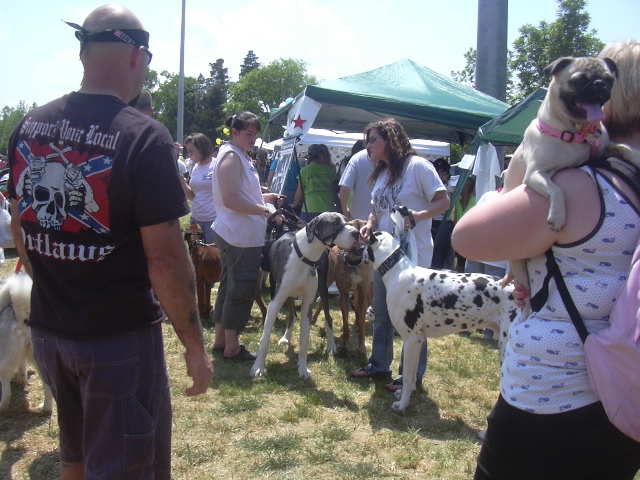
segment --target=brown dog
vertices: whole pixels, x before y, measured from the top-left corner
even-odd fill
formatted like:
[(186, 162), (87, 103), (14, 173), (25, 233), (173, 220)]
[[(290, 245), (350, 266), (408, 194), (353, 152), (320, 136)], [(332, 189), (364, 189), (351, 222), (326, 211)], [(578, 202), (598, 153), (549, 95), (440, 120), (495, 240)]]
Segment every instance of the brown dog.
[[(220, 251), (214, 244), (205, 244), (203, 241), (204, 236), (201, 227), (197, 224), (191, 222), (185, 231), (184, 236), (185, 240), (188, 244), (191, 258), (195, 269), (196, 281), (196, 290), (198, 302), (198, 309), (201, 318), (208, 318), (211, 313), (211, 291), (214, 284), (219, 282), (221, 274)], [(266, 314), (266, 306), (262, 299), (260, 291), (260, 285), (258, 285), (255, 298), (255, 301), (260, 309), (264, 321)], [(260, 271), (260, 279), (262, 275)]]
[[(372, 303), (372, 279), (373, 275), (370, 264), (363, 261), (364, 252), (361, 245), (356, 245), (351, 251), (340, 250), (337, 246), (329, 250), (327, 286), (335, 282), (340, 294), (340, 304), (343, 321), (343, 331), (339, 348), (339, 352), (344, 353), (348, 350), (348, 343), (350, 335), (349, 318), (349, 308), (350, 300), (349, 293), (353, 291), (354, 297), (352, 306), (355, 312), (355, 324), (358, 329), (358, 353), (366, 355), (365, 338), (365, 322), (367, 309)], [(366, 221), (354, 219), (348, 223), (360, 231)], [(321, 298), (314, 316), (314, 322), (323, 306)]]

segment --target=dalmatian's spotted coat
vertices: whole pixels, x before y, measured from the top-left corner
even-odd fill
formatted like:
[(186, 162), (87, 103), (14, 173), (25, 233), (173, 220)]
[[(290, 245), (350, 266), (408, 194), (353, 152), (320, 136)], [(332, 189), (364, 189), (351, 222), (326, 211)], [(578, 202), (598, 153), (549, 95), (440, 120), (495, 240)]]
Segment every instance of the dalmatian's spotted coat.
[(411, 394), (415, 389), (416, 374), (421, 344), (427, 339), (479, 328), (489, 328), (499, 333), (500, 352), (502, 357), (504, 342), (509, 325), (516, 318), (518, 311), (513, 298), (513, 285), (502, 287), (498, 278), (480, 274), (464, 274), (434, 270), (416, 266), (399, 248), (399, 242), (387, 232), (376, 232), (370, 237), (368, 250), (370, 260), (374, 268), (380, 272), (387, 291), (387, 301), (390, 320), (404, 341), (404, 382), (399, 401), (393, 403), (392, 409), (403, 411), (408, 405)]

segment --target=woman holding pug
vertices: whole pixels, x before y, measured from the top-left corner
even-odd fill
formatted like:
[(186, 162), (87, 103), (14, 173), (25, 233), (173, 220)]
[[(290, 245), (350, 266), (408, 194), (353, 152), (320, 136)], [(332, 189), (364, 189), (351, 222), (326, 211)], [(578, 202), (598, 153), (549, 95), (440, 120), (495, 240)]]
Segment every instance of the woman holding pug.
[[(573, 300), (589, 331), (594, 332), (608, 326), (608, 316), (630, 266), (631, 256), (622, 252), (635, 250), (640, 228), (624, 228), (640, 225), (640, 199), (620, 177), (610, 171), (584, 166), (560, 170), (552, 178), (565, 195), (566, 221), (559, 231), (552, 231), (547, 222), (549, 200), (524, 185), (471, 209), (456, 225), (452, 239), (454, 248), (466, 257), (481, 261), (528, 258), (533, 313), (524, 321), (518, 318), (510, 328), (502, 370), (500, 396), (488, 419), (488, 429), (479, 455), (475, 479), (633, 479), (640, 466), (640, 444), (623, 434), (611, 423), (589, 384), (583, 346), (546, 265), (545, 251), (551, 248)], [(611, 92), (611, 100), (604, 105), (605, 125), (612, 140), (640, 149), (640, 42), (628, 41), (607, 46), (599, 56), (611, 58), (617, 65), (618, 75)]]
[[(396, 205), (403, 205), (410, 209), (412, 217), (405, 219), (405, 229), (414, 229), (417, 251), (408, 254), (417, 254), (418, 266), (430, 267), (433, 248), (431, 233), (431, 219), (447, 210), (449, 203), (447, 192), (431, 162), (416, 155), (403, 127), (393, 118), (387, 118), (372, 123), (365, 129), (366, 147), (369, 156), (375, 163), (374, 170), (369, 180), (373, 188), (371, 196), (373, 207), (367, 222), (361, 233), (366, 239), (374, 230), (394, 233), (394, 227), (391, 217), (391, 209)], [(386, 290), (380, 273), (376, 271), (373, 278), (373, 299), (375, 316), (373, 330), (373, 342), (371, 356), (367, 365), (350, 373), (353, 378), (381, 378), (390, 376), (393, 357), (394, 328), (388, 316)], [(421, 385), (422, 378), (426, 370), (427, 358), (427, 346), (425, 342), (420, 355), (417, 377), (417, 386)], [(386, 387), (390, 392), (402, 389), (402, 357), (400, 363), (399, 377)]]

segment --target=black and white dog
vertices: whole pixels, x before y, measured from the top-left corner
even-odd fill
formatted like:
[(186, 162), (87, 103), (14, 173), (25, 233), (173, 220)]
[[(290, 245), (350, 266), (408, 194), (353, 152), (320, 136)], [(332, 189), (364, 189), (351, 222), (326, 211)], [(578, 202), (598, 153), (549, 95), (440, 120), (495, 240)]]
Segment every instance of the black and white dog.
[[(251, 376), (262, 376), (265, 372), (265, 365), (271, 333), (278, 313), (284, 302), (290, 297), (302, 297), (300, 337), (300, 350), (298, 364), (298, 373), (301, 378), (310, 378), (310, 372), (307, 367), (307, 353), (309, 340), (312, 309), (318, 288), (318, 275), (317, 270), (321, 256), (326, 250), (334, 245), (347, 250), (352, 248), (360, 239), (358, 230), (348, 224), (345, 217), (339, 213), (325, 212), (314, 219), (303, 229), (294, 234), (290, 233), (284, 235), (274, 242), (269, 251), (271, 274), (276, 283), (275, 295), (268, 306), (264, 329), (256, 359), (251, 370)], [(328, 350), (335, 352), (336, 347), (331, 326), (327, 323)], [(286, 333), (279, 343), (288, 342)]]
[(418, 267), (404, 254), (397, 239), (385, 232), (374, 232), (369, 239), (368, 254), (373, 267), (380, 272), (387, 291), (387, 302), (390, 319), (404, 343), (404, 381), (399, 401), (392, 403), (393, 410), (404, 411), (409, 403), (410, 397), (415, 388), (417, 368), (421, 344), (427, 339), (479, 328), (489, 328), (499, 333), (500, 348), (502, 352), (507, 330), (518, 313), (512, 293), (513, 285), (502, 287), (498, 278), (487, 275), (448, 272)]

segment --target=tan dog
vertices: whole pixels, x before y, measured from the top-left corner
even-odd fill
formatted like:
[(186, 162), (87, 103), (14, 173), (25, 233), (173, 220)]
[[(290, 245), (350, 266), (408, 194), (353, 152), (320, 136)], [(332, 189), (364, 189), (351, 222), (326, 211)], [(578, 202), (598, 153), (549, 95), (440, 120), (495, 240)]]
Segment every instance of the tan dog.
[[(348, 343), (350, 335), (349, 318), (350, 292), (354, 293), (353, 306), (355, 313), (355, 321), (358, 331), (358, 353), (366, 355), (365, 338), (365, 323), (367, 309), (372, 302), (372, 272), (370, 264), (363, 259), (364, 249), (362, 245), (357, 245), (353, 249), (346, 251), (335, 247), (329, 251), (328, 262), (328, 271), (327, 286), (331, 285), (335, 281), (337, 287), (340, 294), (340, 304), (343, 322), (343, 332), (339, 352), (344, 353), (348, 350)], [(348, 223), (360, 231), (366, 221), (354, 219)], [(314, 323), (323, 305), (321, 298), (314, 316)]]
[(563, 168), (574, 167), (603, 154), (609, 140), (600, 122), (604, 117), (602, 107), (609, 99), (617, 70), (612, 60), (583, 57), (563, 57), (544, 68), (545, 76), (552, 77), (547, 94), (540, 107), (537, 116), (526, 129), (523, 141), (516, 151), (505, 175), (505, 191), (511, 190), (523, 182), (540, 194), (548, 198), (551, 204), (547, 220), (553, 230), (558, 231), (564, 225), (565, 219), (564, 195), (551, 179), (554, 173)]
[[(613, 60), (584, 57), (561, 57), (543, 69), (546, 77), (552, 77), (547, 94), (539, 109), (537, 116), (526, 129), (523, 141), (514, 154), (505, 175), (503, 194), (523, 183), (550, 200), (550, 207), (547, 221), (553, 230), (558, 231), (565, 223), (565, 204), (563, 192), (552, 180), (553, 174), (561, 169), (578, 166), (590, 159), (604, 155), (619, 156), (640, 165), (633, 150), (623, 145), (610, 146), (607, 134), (600, 122), (604, 117), (602, 107), (609, 99), (617, 71)], [(510, 261), (510, 272), (502, 283), (507, 284), (514, 276), (520, 284), (528, 288), (529, 282), (525, 260)], [(530, 309), (528, 301), (524, 313), (526, 319)]]

